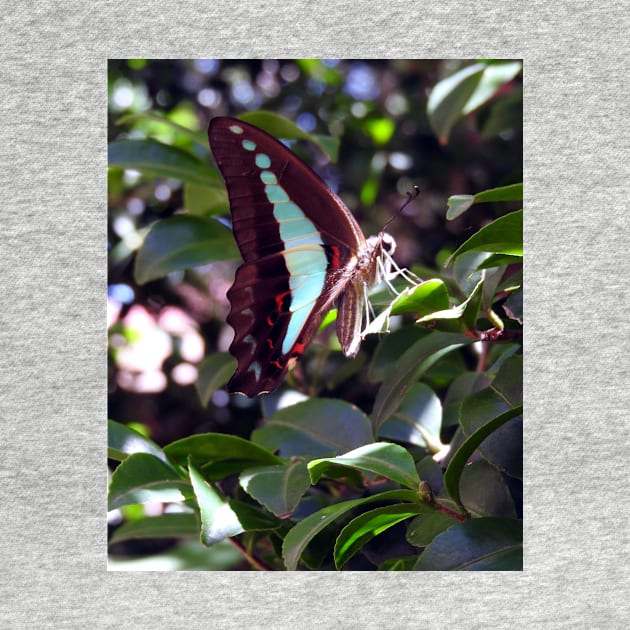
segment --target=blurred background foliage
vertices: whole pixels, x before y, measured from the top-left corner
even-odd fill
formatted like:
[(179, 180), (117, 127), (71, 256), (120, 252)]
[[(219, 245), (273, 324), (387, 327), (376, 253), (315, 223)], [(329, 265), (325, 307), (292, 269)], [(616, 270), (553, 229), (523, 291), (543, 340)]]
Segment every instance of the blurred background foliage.
[[(219, 115), (236, 116), (248, 111), (267, 110), (285, 116), (321, 142), (290, 142), (290, 146), (345, 200), (366, 235), (376, 234), (401, 205), (412, 185), (420, 186), (421, 194), (387, 230), (398, 240), (397, 263), (415, 270), (422, 278), (443, 277), (446, 257), (480, 227), (521, 205), (482, 203), (450, 222), (445, 219), (448, 197), (457, 194), (469, 194), (522, 181), (522, 83), (520, 62), (500, 60), (217, 60), (130, 60), (110, 60), (108, 72), (108, 142), (148, 138), (174, 147), (214, 167), (205, 135), (210, 118)], [(169, 173), (147, 173), (151, 169), (111, 167), (108, 176), (109, 215), (108, 228), (109, 266), (108, 307), (109, 343), (109, 418), (129, 424), (162, 445), (190, 434), (211, 431), (226, 432), (248, 437), (260, 416), (258, 402), (229, 396), (222, 388), (213, 393), (208, 405), (203, 405), (195, 387), (200, 362), (215, 351), (227, 351), (233, 331), (224, 322), (229, 309), (226, 294), (239, 260), (216, 262), (139, 285), (134, 275), (135, 256), (153, 222), (179, 214), (185, 206), (189, 214), (228, 215), (226, 200), (220, 196), (197, 206), (198, 194)], [(361, 406), (361, 398), (350, 394), (343, 397)]]

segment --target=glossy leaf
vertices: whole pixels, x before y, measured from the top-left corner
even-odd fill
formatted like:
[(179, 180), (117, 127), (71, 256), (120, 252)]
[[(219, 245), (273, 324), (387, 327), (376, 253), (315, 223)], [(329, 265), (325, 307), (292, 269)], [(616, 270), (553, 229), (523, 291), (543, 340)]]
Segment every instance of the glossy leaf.
[(522, 71), (522, 63), (519, 61), (501, 61), (503, 62), (488, 64), (485, 68), (482, 77), (477, 86), (474, 93), (466, 104), (463, 110), (463, 114), (466, 115), (479, 107), (491, 99), (502, 86), (511, 81)]
[(425, 549), (415, 566), (414, 570), (462, 570), (515, 571), (522, 570), (522, 521), (499, 518), (481, 518), (466, 521), (455, 525), (437, 536)]
[(193, 513), (175, 513), (173, 514), (162, 514), (158, 516), (144, 518), (124, 523), (116, 529), (108, 543), (113, 544), (127, 540), (140, 539), (189, 537), (199, 535), (199, 524), (197, 516)]
[(249, 468), (240, 474), (239, 481), (242, 488), (252, 497), (280, 518), (286, 518), (295, 510), (299, 502), (310, 486), (310, 481), (307, 469), (306, 463), (302, 461), (295, 461), (284, 465)]
[(405, 503), (381, 507), (366, 512), (357, 517), (344, 527), (337, 539), (334, 551), (335, 564), (338, 569), (342, 567), (366, 544), (376, 536), (399, 523), (431, 509), (427, 506), (420, 504)]
[(471, 342), (470, 338), (458, 334), (435, 332), (418, 341), (402, 354), (381, 386), (377, 394), (372, 415), (372, 419), (376, 434), (380, 427), (398, 408), (402, 400), (410, 388), (426, 370), (447, 353)]
[(331, 399), (311, 399), (280, 410), (267, 419), (263, 427), (254, 431), (252, 435), (252, 441), (278, 453), (285, 458), (300, 455), (319, 456), (345, 452), (373, 441), (370, 421), (360, 409), (344, 401)]
[(284, 464), (284, 460), (266, 449), (252, 442), (236, 436), (216, 433), (204, 433), (195, 435), (173, 442), (165, 447), (166, 454), (174, 460), (184, 463), (190, 455), (195, 462), (207, 464), (214, 462), (227, 461), (231, 460), (237, 462), (242, 466), (241, 470), (251, 466)]
[(440, 435), (442, 416), (442, 408), (440, 400), (433, 391), (423, 383), (416, 383), (411, 388), (403, 400), (398, 411), (381, 426), (378, 436), (399, 442), (404, 442), (427, 448), (434, 453), (438, 452), (443, 446), (440, 440)]
[(302, 554), (314, 537), (350, 511), (360, 506), (375, 502), (394, 501), (401, 501), (415, 503), (418, 497), (416, 493), (409, 490), (396, 490), (385, 492), (365, 498), (346, 501), (328, 506), (306, 517), (291, 529), (286, 536), (283, 545), (283, 556), (287, 570), (295, 570)]
[(522, 414), (522, 404), (493, 418), (474, 432), (460, 447), (453, 456), (444, 474), (444, 480), (446, 489), (451, 497), (459, 504), (461, 504), (459, 485), (460, 480), (463, 469), (470, 457), (483, 441), (495, 431), (509, 420)]
[(109, 420), (108, 423), (108, 458), (118, 461), (122, 461), (132, 454), (139, 453), (144, 453), (152, 455), (165, 462), (168, 462), (166, 456), (163, 450), (151, 440), (125, 425)]
[(381, 442), (366, 445), (337, 457), (317, 459), (309, 462), (308, 468), (312, 483), (316, 484), (326, 472), (330, 465), (351, 467), (376, 474), (396, 482), (413, 490), (417, 489), (420, 482), (413, 459), (407, 450), (399, 445)]
[(439, 279), (432, 279), (424, 282), (403, 292), (392, 304), (391, 314), (396, 315), (406, 313), (414, 313), (420, 316), (434, 312), (444, 310), (449, 308), (449, 298), (447, 289), (445, 283)]
[(396, 558), (390, 559), (383, 562), (378, 568), (379, 571), (408, 571), (412, 570), (417, 560), (415, 556), (408, 556), (410, 557)]
[(153, 455), (145, 453), (136, 453), (126, 458), (113, 472), (110, 484), (108, 502), (110, 510), (126, 505), (153, 502), (181, 502), (190, 492), (190, 486), (186, 481), (182, 480), (175, 469), (171, 466)]
[(108, 162), (110, 167), (132, 169), (158, 177), (167, 177), (186, 182), (202, 185), (208, 185), (214, 182), (218, 185), (221, 181), (217, 171), (191, 154), (178, 148), (148, 139), (146, 140), (122, 140), (111, 143), (108, 149)]
[(451, 257), (451, 260), (466, 252), (476, 251), (505, 254), (515, 256), (523, 256), (523, 210), (512, 212), (499, 218), (482, 228), (458, 248)]
[(195, 493), (201, 516), (201, 540), (204, 545), (210, 546), (227, 538), (243, 532), (245, 530), (238, 517), (230, 505), (203, 477), (193, 464), (189, 461), (189, 471), (191, 483)]
[(523, 182), (513, 184), (486, 190), (475, 194), (474, 199), (475, 203), (490, 202), (522, 201), (523, 197)]
[(141, 284), (166, 276), (170, 272), (192, 268), (217, 261), (237, 259), (239, 255), (235, 244), (229, 230), (216, 221), (185, 215), (180, 215), (168, 219), (160, 220), (153, 224), (137, 254), (134, 273), (136, 281)]
[(198, 367), (198, 377), (196, 383), (197, 392), (204, 408), (208, 405), (215, 392), (225, 386), (236, 367), (236, 361), (232, 356), (227, 353), (214, 353), (203, 360)]

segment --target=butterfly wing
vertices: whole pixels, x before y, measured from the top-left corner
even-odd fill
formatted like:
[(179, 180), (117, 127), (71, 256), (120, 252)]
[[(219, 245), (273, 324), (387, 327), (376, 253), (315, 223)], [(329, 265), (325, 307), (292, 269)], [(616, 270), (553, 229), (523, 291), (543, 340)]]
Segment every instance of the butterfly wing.
[(293, 363), (299, 358), (315, 333), (324, 314), (350, 281), (360, 255), (365, 250), (366, 241), (358, 225), (344, 204), (314, 172), (281, 143), (260, 129), (236, 119), (217, 117), (211, 121), (208, 133), (212, 152), (225, 180), (230, 202), (234, 235), (244, 261), (237, 271), (234, 283), (228, 293), (231, 309), (227, 320), (236, 333), (229, 351), (237, 358), (238, 366), (228, 385), (229, 391), (238, 391), (250, 396), (276, 389)]

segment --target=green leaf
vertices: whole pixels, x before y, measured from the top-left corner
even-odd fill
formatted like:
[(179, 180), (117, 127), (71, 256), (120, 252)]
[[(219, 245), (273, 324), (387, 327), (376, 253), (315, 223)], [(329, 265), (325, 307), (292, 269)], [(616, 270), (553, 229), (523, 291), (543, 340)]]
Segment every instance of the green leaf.
[(197, 517), (194, 513), (179, 513), (175, 514), (162, 514), (158, 516), (142, 518), (138, 520), (125, 523), (116, 529), (108, 543), (113, 544), (127, 540), (142, 539), (178, 538), (196, 536), (199, 531), (199, 525)]
[(322, 458), (309, 462), (308, 468), (312, 483), (316, 484), (321, 477), (331, 465), (340, 466), (346, 466), (370, 472), (394, 481), (413, 490), (417, 490), (420, 482), (413, 459), (407, 450), (400, 446), (395, 444), (381, 442), (366, 445), (334, 458)]
[(412, 444), (429, 449), (433, 453), (440, 451), (443, 445), (440, 440), (442, 413), (442, 408), (440, 400), (428, 386), (422, 383), (416, 383), (411, 388), (401, 403), (400, 409), (383, 424), (379, 431), (379, 437)]
[(237, 259), (239, 254), (229, 230), (216, 221), (185, 215), (180, 215), (155, 222), (146, 237), (137, 254), (134, 272), (136, 281), (141, 284), (166, 276), (169, 272), (201, 266), (215, 261)]
[(136, 170), (159, 177), (167, 177), (186, 182), (202, 185), (220, 184), (221, 180), (216, 170), (187, 152), (175, 147), (148, 139), (146, 140), (123, 140), (114, 142), (109, 145), (108, 154), (109, 166)]
[(109, 420), (108, 423), (108, 458), (118, 461), (122, 461), (132, 454), (139, 453), (146, 453), (154, 456), (167, 463), (167, 459), (163, 450), (151, 440), (125, 425)]
[(396, 411), (407, 392), (426, 370), (434, 364), (447, 353), (473, 341), (469, 338), (458, 334), (434, 332), (419, 340), (403, 353), (379, 389), (375, 402), (372, 417), (374, 429), (377, 434), (382, 424)]
[(513, 571), (522, 570), (522, 521), (500, 518), (481, 518), (469, 520), (453, 526), (435, 538), (425, 549), (415, 566), (414, 570), (462, 570)]
[(370, 422), (367, 416), (355, 406), (344, 401), (331, 399), (310, 399), (282, 409), (278, 411), (268, 418), (263, 427), (254, 431), (252, 435), (252, 441), (278, 453), (287, 458), (300, 455), (320, 456), (344, 452), (373, 441)]
[(294, 511), (302, 497), (311, 485), (307, 469), (306, 463), (301, 460), (284, 465), (249, 468), (240, 475), (239, 482), (241, 486), (247, 493), (281, 519), (286, 518)]
[(388, 118), (376, 118), (367, 120), (363, 124), (363, 129), (368, 132), (375, 144), (381, 146), (387, 144), (391, 139), (395, 130), (395, 125), (394, 121)]
[(419, 547), (424, 547), (430, 544), (436, 536), (459, 522), (441, 511), (436, 510), (418, 516), (409, 524), (406, 535), (406, 540), (412, 545)]
[(518, 183), (486, 190), (478, 193), (474, 197), (474, 203), (489, 202), (523, 201), (523, 182)]
[(209, 186), (190, 183), (184, 184), (184, 206), (190, 215), (204, 217), (221, 214), (226, 214), (229, 210), (229, 204), (226, 189), (222, 186), (213, 187)]
[(194, 130), (179, 124), (161, 114), (154, 111), (147, 111), (124, 115), (115, 121), (117, 125), (121, 125), (141, 120), (151, 120), (168, 126), (179, 135), (185, 136), (200, 146), (206, 151), (208, 150), (208, 137), (205, 131)]
[(356, 507), (374, 502), (397, 501), (416, 503), (418, 498), (417, 494), (409, 490), (395, 490), (381, 493), (365, 498), (346, 501), (328, 506), (308, 516), (292, 528), (285, 537), (283, 545), (283, 556), (287, 570), (295, 570), (302, 554), (314, 537), (327, 527)]
[(284, 464), (284, 460), (266, 449), (245, 439), (231, 435), (215, 433), (204, 433), (195, 435), (175, 441), (165, 447), (165, 451), (169, 458), (184, 464), (189, 455), (195, 461), (206, 465), (212, 462), (231, 461), (238, 462), (242, 470), (251, 466)]
[(430, 125), (438, 137), (441, 143), (445, 144), (453, 126), (463, 115), (466, 105), (471, 98), (480, 82), (486, 67), (485, 64), (477, 63), (461, 70), (437, 83), (430, 93), (427, 105), (427, 111)]
[(481, 459), (468, 464), (463, 470), (459, 488), (461, 501), (466, 507), (467, 511), (476, 516), (491, 516), (513, 518), (517, 517), (513, 498), (503, 475), (493, 466), (485, 460)]
[(389, 559), (383, 562), (378, 568), (379, 571), (408, 571), (412, 570), (417, 560), (416, 556), (410, 556), (406, 557)]
[(481, 279), (466, 300), (460, 304), (449, 309), (431, 313), (416, 320), (417, 324), (438, 320), (454, 320), (461, 319), (465, 330), (474, 330), (479, 310), (481, 299), (481, 290), (483, 283)]
[(124, 505), (139, 504), (151, 502), (179, 502), (184, 500), (186, 496), (190, 494), (190, 487), (188, 483), (180, 478), (176, 470), (171, 466), (153, 455), (145, 453), (136, 453), (126, 458), (114, 471), (111, 478), (108, 501), (109, 509), (113, 510)]
[(523, 213), (521, 209), (503, 216), (482, 228), (458, 248), (451, 256), (449, 260), (456, 258), (465, 252), (476, 251), (505, 254), (515, 256), (523, 256)]
[(109, 558), (107, 567), (109, 571), (225, 571), (232, 570), (242, 559), (242, 554), (228, 541), (215, 545), (210, 549), (203, 547), (199, 540), (191, 540), (173, 547), (169, 547), (166, 551), (147, 557), (141, 557), (120, 559), (116, 557)]
[(245, 530), (238, 517), (230, 505), (203, 477), (190, 460), (189, 467), (190, 480), (199, 506), (201, 518), (201, 541), (206, 546), (210, 546), (237, 534), (241, 533)]
[(351, 521), (348, 525), (343, 528), (336, 542), (334, 552), (335, 564), (338, 569), (342, 567), (366, 544), (376, 536), (402, 521), (411, 518), (428, 510), (428, 506), (417, 504), (403, 504), (380, 507), (366, 512)]
[(469, 458), (482, 442), (490, 435), (509, 420), (522, 414), (522, 404), (493, 418), (474, 432), (459, 448), (453, 456), (445, 472), (444, 477), (445, 488), (451, 497), (460, 505), (462, 505), (459, 486), (460, 481), (463, 470)]
[(453, 220), (468, 210), (475, 202), (474, 196), (466, 194), (462, 194), (458, 195), (453, 195), (448, 198), (447, 203), (447, 207), (446, 220)]
[[(523, 399), (522, 356), (516, 355), (506, 359), (498, 370), (496, 377), (489, 387), (470, 396), (463, 400), (460, 409), (460, 425), (465, 436), (469, 437), (489, 420), (502, 413), (521, 404)], [(494, 466), (514, 477), (522, 479), (522, 459), (523, 437), (522, 419), (519, 414), (486, 438), (478, 448), (479, 452)]]
[(498, 63), (487, 65), (479, 82), (473, 94), (462, 111), (465, 116), (490, 100), (502, 86), (511, 81), (522, 71), (522, 62), (505, 61), (507, 62)]
[(272, 112), (263, 110), (250, 111), (239, 116), (240, 119), (255, 125), (266, 131), (275, 137), (289, 140), (294, 139), (306, 140), (315, 144), (332, 160), (336, 159), (336, 154), (338, 150), (338, 141), (323, 141), (322, 136), (311, 134), (303, 130), (292, 121), (284, 117)]
[(198, 366), (198, 377), (196, 383), (197, 392), (203, 406), (207, 406), (215, 392), (225, 386), (231, 376), (236, 368), (236, 361), (232, 356), (227, 353), (215, 353), (205, 358)]
[(505, 267), (514, 264), (522, 264), (523, 260), (521, 256), (515, 256), (500, 254), (493, 254), (477, 265), (477, 270), (487, 269), (501, 267)]
[(397, 361), (400, 359), (401, 355), (420, 339), (430, 336), (430, 332), (422, 328), (406, 326), (382, 337), (377, 346), (369, 366), (368, 373), (368, 378), (370, 382), (375, 383), (382, 382), (392, 371)]
[(397, 315), (405, 313), (415, 313), (420, 316), (449, 308), (449, 297), (446, 285), (441, 279), (431, 279), (423, 282), (402, 292), (400, 296), (392, 303), (391, 315)]

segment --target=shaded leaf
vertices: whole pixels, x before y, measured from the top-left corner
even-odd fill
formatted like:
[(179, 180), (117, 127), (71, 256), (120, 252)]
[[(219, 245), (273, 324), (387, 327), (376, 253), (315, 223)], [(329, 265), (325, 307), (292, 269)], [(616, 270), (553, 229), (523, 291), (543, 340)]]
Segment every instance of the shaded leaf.
[(434, 453), (438, 452), (443, 446), (440, 440), (440, 435), (442, 416), (442, 407), (439, 399), (430, 387), (422, 383), (416, 383), (411, 388), (403, 400), (398, 411), (381, 426), (378, 436), (427, 448)]
[(380, 427), (397, 409), (409, 389), (422, 374), (445, 354), (473, 341), (469, 338), (458, 334), (438, 332), (434, 332), (414, 343), (396, 362), (394, 367), (381, 386), (377, 394), (372, 415), (375, 433), (379, 431)]
[(214, 353), (203, 360), (198, 367), (198, 377), (195, 383), (199, 397), (204, 407), (208, 405), (214, 393), (226, 385), (230, 377), (236, 368), (236, 361), (229, 353)]
[(128, 168), (159, 177), (168, 177), (182, 181), (204, 185), (210, 185), (214, 182), (219, 186), (221, 181), (217, 171), (191, 154), (176, 147), (160, 143), (154, 140), (122, 140), (111, 143), (108, 149), (108, 162), (110, 167)]
[(467, 510), (475, 516), (491, 516), (513, 518), (517, 516), (512, 496), (503, 476), (497, 469), (485, 460), (481, 459), (468, 464), (463, 470), (460, 482), (460, 497)]
[(195, 513), (176, 513), (174, 514), (162, 514), (158, 516), (142, 518), (138, 520), (127, 522), (117, 528), (110, 539), (109, 544), (135, 539), (187, 537), (196, 536), (199, 531), (199, 523)]
[(239, 480), (240, 485), (246, 492), (278, 517), (285, 518), (295, 510), (299, 502), (310, 486), (310, 480), (305, 461), (296, 461), (283, 465), (250, 468), (241, 473)]
[(454, 525), (436, 537), (426, 548), (415, 565), (414, 570), (474, 570), (513, 571), (522, 570), (522, 521), (498, 518), (473, 519)]
[(166, 276), (170, 272), (201, 266), (216, 261), (237, 259), (239, 255), (230, 231), (216, 221), (185, 215), (180, 215), (154, 222), (138, 252), (135, 263), (134, 275), (137, 282), (141, 284)]
[(424, 547), (430, 544), (436, 536), (459, 522), (443, 512), (435, 510), (435, 511), (425, 513), (418, 516), (410, 523), (407, 530), (406, 539), (410, 544), (419, 547)]
[(216, 433), (204, 433), (195, 435), (175, 441), (165, 447), (166, 454), (175, 461), (184, 462), (190, 457), (198, 463), (206, 463), (232, 460), (240, 463), (243, 469), (250, 466), (284, 464), (284, 460), (263, 447), (252, 442), (236, 436)]
[(368, 418), (359, 408), (344, 401), (331, 399), (311, 399), (280, 410), (267, 419), (263, 427), (254, 431), (252, 435), (252, 441), (278, 453), (286, 458), (298, 455), (311, 455), (316, 457), (333, 453), (342, 453), (373, 441), (371, 426)]

